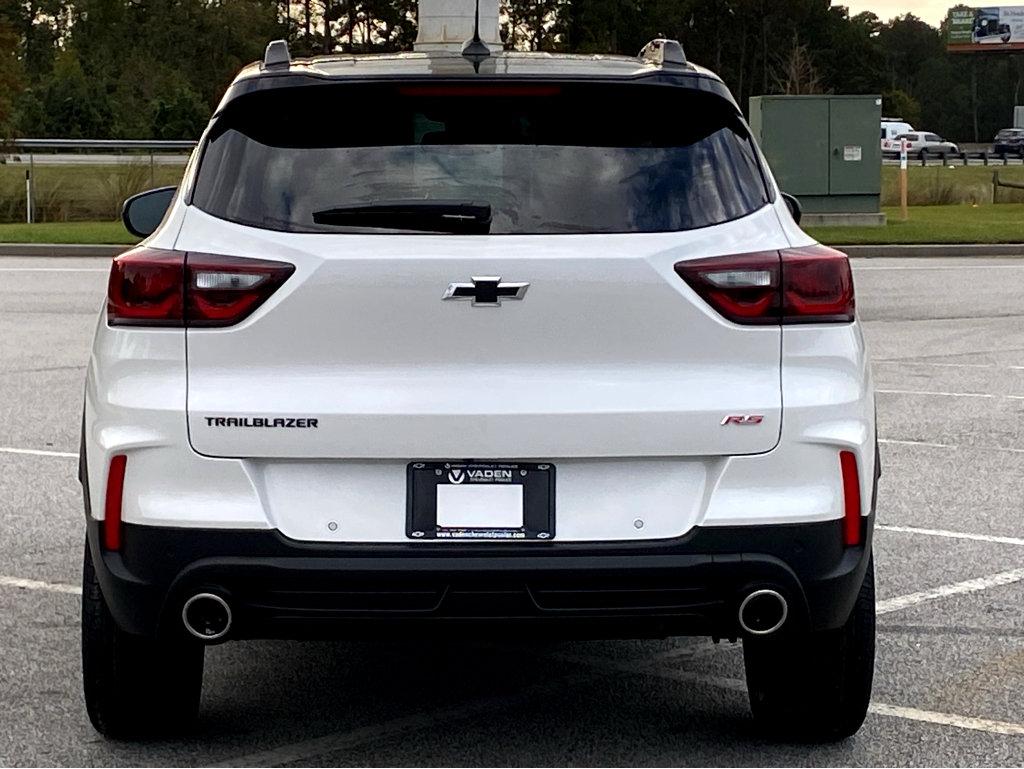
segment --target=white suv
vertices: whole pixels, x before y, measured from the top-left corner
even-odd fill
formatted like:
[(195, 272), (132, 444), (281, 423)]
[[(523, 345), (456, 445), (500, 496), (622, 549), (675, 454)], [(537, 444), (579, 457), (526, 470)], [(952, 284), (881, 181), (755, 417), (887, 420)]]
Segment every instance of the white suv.
[(802, 233), (722, 80), (685, 60), (677, 43), (656, 40), (637, 58), (495, 53), (488, 57), (441, 53), (289, 60), (275, 42), (265, 62), (246, 67), (229, 88), (176, 190), (146, 192), (126, 203), (125, 222), (148, 240), (114, 260), (87, 376), (81, 458), (88, 527), (84, 572), (83, 648), (85, 696), (92, 722), (104, 734), (121, 735), (186, 726), (199, 710), (204, 644), (239, 638), (518, 634), (531, 636), (743, 638), (753, 716), (777, 733), (833, 740), (858, 730), (869, 702), (874, 654), (874, 597), (871, 541), (877, 465), (873, 395), (848, 259)]

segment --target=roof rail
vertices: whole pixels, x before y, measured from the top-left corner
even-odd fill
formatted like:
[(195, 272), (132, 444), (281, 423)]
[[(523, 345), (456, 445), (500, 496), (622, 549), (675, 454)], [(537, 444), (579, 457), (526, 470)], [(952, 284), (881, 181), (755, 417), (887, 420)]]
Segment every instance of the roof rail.
[(675, 39), (657, 38), (651, 41), (640, 51), (638, 58), (642, 61), (658, 66), (687, 66), (688, 63), (682, 45)]
[(281, 68), (286, 69), (290, 67), (291, 59), (287, 41), (283, 39), (279, 39), (269, 42), (266, 48), (263, 63), (263, 69), (276, 68)]

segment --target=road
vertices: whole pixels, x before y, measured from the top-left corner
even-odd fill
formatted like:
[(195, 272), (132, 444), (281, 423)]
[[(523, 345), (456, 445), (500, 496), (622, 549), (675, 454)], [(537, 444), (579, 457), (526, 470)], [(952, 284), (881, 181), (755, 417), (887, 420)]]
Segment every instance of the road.
[(75, 471), (84, 364), (106, 280), (102, 260), (0, 259), (0, 715), (0, 765), (51, 765), (409, 765), (1021, 765), (1024, 761), (1024, 349), (1024, 260), (864, 260), (854, 269), (877, 382), (884, 469), (880, 490), (876, 547), (880, 608), (875, 697), (869, 721), (855, 738), (830, 746), (771, 743), (753, 729), (746, 705), (740, 647), (703, 640), (578, 643), (333, 643), (235, 642), (209, 650), (201, 724), (187, 739), (138, 744), (107, 742), (92, 732), (79, 694), (78, 587), (82, 545), (81, 501)]

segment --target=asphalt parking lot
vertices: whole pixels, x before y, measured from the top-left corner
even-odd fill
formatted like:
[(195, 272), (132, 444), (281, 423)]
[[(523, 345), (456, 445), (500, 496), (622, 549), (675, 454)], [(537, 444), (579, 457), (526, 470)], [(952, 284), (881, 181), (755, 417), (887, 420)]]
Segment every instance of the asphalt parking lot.
[(0, 724), (0, 764), (7, 765), (473, 765), (1022, 765), (1024, 757), (1024, 260), (862, 260), (855, 264), (858, 299), (871, 349), (878, 393), (884, 472), (879, 492), (876, 544), (880, 612), (874, 705), (859, 735), (833, 746), (771, 743), (754, 730), (747, 708), (740, 647), (703, 640), (525, 644), (481, 642), (414, 644), (236, 642), (209, 650), (199, 731), (180, 742), (108, 743), (91, 730), (79, 690), (78, 605), (83, 529), (76, 461), (83, 375), (107, 274), (104, 260), (0, 258)]

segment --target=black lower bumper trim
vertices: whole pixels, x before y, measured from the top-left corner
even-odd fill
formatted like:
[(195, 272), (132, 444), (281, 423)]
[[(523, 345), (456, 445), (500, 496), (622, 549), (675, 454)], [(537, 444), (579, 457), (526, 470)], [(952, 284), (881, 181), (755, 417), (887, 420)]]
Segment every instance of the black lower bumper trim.
[(169, 528), (126, 525), (119, 554), (101, 550), (98, 523), (89, 521), (89, 539), (104, 595), (117, 622), (127, 631), (150, 636), (181, 633), (181, 606), (195, 592), (216, 592), (230, 601), (236, 621), (230, 637), (355, 637), (405, 633), (516, 634), (600, 637), (661, 637), (673, 635), (737, 636), (736, 608), (744, 595), (763, 586), (779, 590), (789, 602), (790, 625), (821, 629), (839, 627), (849, 616), (869, 559), (871, 525), (865, 521), (865, 547), (846, 548), (842, 544), (842, 522), (750, 527), (697, 528), (682, 538), (667, 541), (594, 544), (573, 543), (333, 545), (293, 542), (276, 532)]

